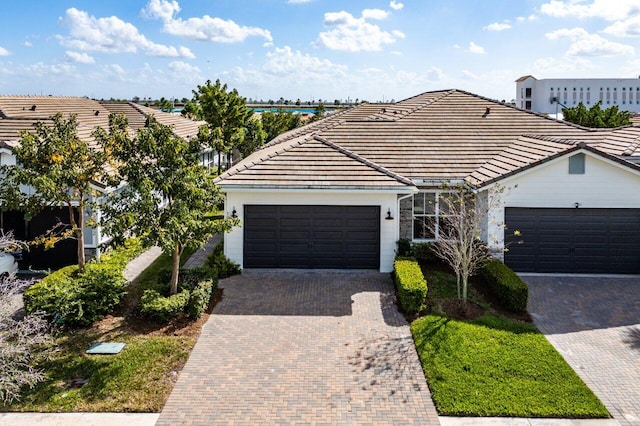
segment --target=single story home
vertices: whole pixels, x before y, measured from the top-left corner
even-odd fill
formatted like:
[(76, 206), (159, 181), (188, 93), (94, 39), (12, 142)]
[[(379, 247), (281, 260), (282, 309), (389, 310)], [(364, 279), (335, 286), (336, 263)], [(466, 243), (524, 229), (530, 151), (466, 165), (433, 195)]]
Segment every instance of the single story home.
[[(91, 144), (95, 142), (91, 134), (97, 127), (108, 128), (110, 113), (121, 113), (126, 116), (132, 133), (144, 126), (148, 115), (154, 115), (158, 122), (172, 127), (177, 135), (184, 138), (197, 137), (198, 129), (205, 122), (198, 122), (185, 118), (178, 114), (166, 113), (131, 102), (101, 102), (81, 97), (25, 96), (0, 96), (0, 165), (16, 165), (16, 160), (12, 150), (20, 141), (20, 131), (33, 130), (36, 122), (51, 122), (51, 116), (61, 112), (66, 119), (73, 114), (77, 115), (79, 137)], [(42, 234), (59, 222), (68, 223), (68, 213), (66, 208), (53, 206), (26, 222), (23, 212), (0, 210), (0, 228), (6, 232), (11, 230), (18, 239), (29, 241)], [(57, 244), (55, 248), (47, 251), (40, 247), (32, 247), (21, 264), (22, 268), (31, 267), (35, 269), (56, 268), (77, 262), (76, 245), (75, 240), (66, 240)], [(87, 226), (84, 233), (86, 256), (91, 257), (110, 239), (100, 229)], [(218, 156), (210, 150), (204, 150), (202, 154), (203, 165), (213, 167)], [(111, 190), (96, 182), (96, 189), (105, 192)]]
[[(496, 187), (506, 188), (485, 224), (482, 235), (494, 252), (516, 271), (579, 273), (640, 273), (640, 126), (615, 129), (587, 129), (503, 104), (460, 90), (444, 90), (424, 93), (393, 104), (364, 104), (281, 135), (225, 172), (216, 180), (226, 195), (226, 214), (241, 218), (241, 225), (225, 237), (225, 255), (245, 268), (365, 268), (388, 272), (392, 270), (397, 240), (404, 237), (414, 242), (430, 242), (438, 240), (439, 197), (444, 184), (465, 184), (477, 191), (480, 197), (497, 197)], [(522, 244), (508, 244), (514, 229), (521, 231)], [(430, 230), (421, 225), (429, 220), (437, 224)]]

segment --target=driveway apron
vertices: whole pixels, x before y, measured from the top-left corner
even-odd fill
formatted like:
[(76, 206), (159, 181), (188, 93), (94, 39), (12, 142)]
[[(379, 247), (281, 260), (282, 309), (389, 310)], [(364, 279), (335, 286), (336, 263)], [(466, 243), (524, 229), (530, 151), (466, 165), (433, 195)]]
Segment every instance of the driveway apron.
[(375, 272), (271, 270), (246, 270), (241, 275), (222, 280), (223, 299), (214, 309), (158, 420), (158, 425), (269, 424), (404, 424), (438, 424), (438, 420), (407, 324), (396, 308), (390, 275)]
[(578, 374), (606, 406), (614, 418), (624, 425), (640, 425), (640, 277), (554, 276), (521, 275), (529, 285), (530, 291), (529, 309), (535, 323)]

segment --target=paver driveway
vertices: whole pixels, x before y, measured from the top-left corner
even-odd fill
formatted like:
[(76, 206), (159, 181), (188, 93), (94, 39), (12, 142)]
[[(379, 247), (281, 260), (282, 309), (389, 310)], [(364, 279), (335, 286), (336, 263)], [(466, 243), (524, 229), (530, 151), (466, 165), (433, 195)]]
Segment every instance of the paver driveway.
[(610, 412), (621, 424), (640, 425), (640, 277), (618, 277), (617, 278), (521, 275), (530, 287), (529, 309), (538, 327), (606, 406)]
[(394, 305), (393, 286), (389, 275), (366, 271), (360, 272), (249, 270), (221, 282), (225, 295), (209, 319), (158, 421), (157, 425), (200, 424), (376, 424), (438, 424), (438, 420), (411, 337), (409, 327)]

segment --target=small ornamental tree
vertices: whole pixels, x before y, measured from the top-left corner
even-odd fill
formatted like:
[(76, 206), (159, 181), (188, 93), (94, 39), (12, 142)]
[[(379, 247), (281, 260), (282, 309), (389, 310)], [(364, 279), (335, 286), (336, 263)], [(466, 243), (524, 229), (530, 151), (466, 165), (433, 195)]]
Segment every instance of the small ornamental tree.
[(212, 220), (204, 216), (216, 208), (222, 199), (219, 188), (213, 183), (214, 176), (199, 162), (201, 147), (197, 138), (186, 140), (177, 136), (170, 127), (158, 123), (152, 116), (148, 117), (145, 127), (140, 129), (132, 139), (127, 130), (127, 119), (120, 115), (111, 115), (109, 132), (98, 128), (94, 136), (113, 153), (115, 174), (109, 177), (109, 182), (113, 187), (123, 186), (110, 194), (104, 206), (105, 230), (109, 235), (132, 235), (141, 237), (146, 243), (160, 246), (164, 252), (172, 256), (172, 272), (170, 284), (170, 294), (176, 294), (179, 275), (180, 258), (185, 249), (196, 249), (201, 247), (212, 234), (229, 231), (238, 219), (226, 219)]
[[(14, 276), (0, 277), (0, 399), (4, 404), (8, 404), (20, 398), (21, 392), (25, 386), (32, 387), (45, 379), (44, 373), (36, 367), (38, 362), (48, 358), (52, 351), (52, 339), (48, 332), (48, 324), (43, 315), (34, 313), (18, 319), (14, 315), (15, 304), (13, 302), (31, 283), (27, 281), (17, 280)], [(0, 252), (10, 252), (24, 247), (27, 245), (14, 240), (13, 236), (9, 234), (0, 234)]]
[[(84, 271), (85, 261), (83, 229), (85, 225), (84, 216), (88, 209), (94, 205), (94, 200), (99, 194), (96, 185), (102, 175), (107, 156), (102, 148), (93, 147), (79, 137), (77, 133), (78, 124), (74, 114), (65, 120), (61, 114), (55, 114), (50, 125), (37, 121), (34, 131), (26, 131), (21, 134), (20, 143), (14, 150), (17, 166), (2, 166), (1, 171), (4, 177), (0, 188), (0, 198), (4, 207), (23, 210), (28, 220), (47, 207), (65, 206), (68, 211), (68, 224), (62, 224), (34, 241), (50, 247), (62, 239), (73, 238), (77, 241), (77, 260), (79, 271)], [(30, 187), (34, 190), (27, 193), (20, 190), (21, 186)]]
[(262, 126), (266, 134), (266, 141), (269, 142), (280, 134), (301, 126), (303, 123), (300, 115), (280, 109), (275, 112), (268, 111), (261, 114)]
[(486, 243), (481, 239), (482, 225), (488, 223), (489, 214), (494, 207), (500, 207), (502, 188), (494, 188), (491, 194), (483, 198), (467, 187), (462, 185), (458, 185), (454, 187), (445, 187), (439, 196), (438, 206), (439, 210), (437, 224), (433, 223), (433, 233), (438, 236), (433, 248), (433, 252), (450, 266), (456, 275), (458, 298), (466, 302), (467, 298), (469, 277), (475, 274), (483, 261), (491, 256)]

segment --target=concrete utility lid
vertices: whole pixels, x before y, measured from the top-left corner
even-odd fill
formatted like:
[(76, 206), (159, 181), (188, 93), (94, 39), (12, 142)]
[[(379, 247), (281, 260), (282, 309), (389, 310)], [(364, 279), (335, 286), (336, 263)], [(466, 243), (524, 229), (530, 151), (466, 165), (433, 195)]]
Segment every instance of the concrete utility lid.
[(103, 342), (101, 343), (95, 343), (90, 346), (86, 351), (87, 354), (118, 354), (125, 347), (125, 343), (107, 342)]

